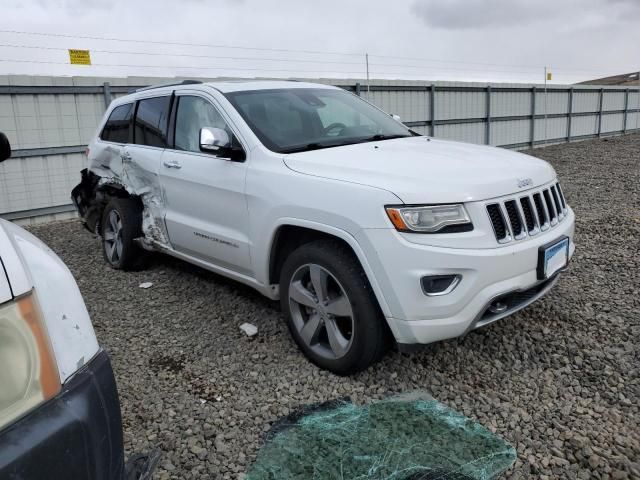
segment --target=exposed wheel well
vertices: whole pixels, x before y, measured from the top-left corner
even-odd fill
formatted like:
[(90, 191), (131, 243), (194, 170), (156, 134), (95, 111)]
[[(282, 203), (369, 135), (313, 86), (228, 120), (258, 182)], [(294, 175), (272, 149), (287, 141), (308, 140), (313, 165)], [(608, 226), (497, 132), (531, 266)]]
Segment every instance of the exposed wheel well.
[(118, 185), (106, 184), (96, 189), (94, 198), (91, 202), (91, 206), (90, 211), (85, 218), (89, 228), (99, 235), (100, 233), (103, 212), (110, 200), (114, 198), (131, 199), (142, 209), (143, 205), (141, 200), (138, 196), (130, 195), (125, 189)]
[(357, 258), (356, 254), (348, 243), (339, 237), (320, 231), (304, 227), (289, 225), (282, 225), (277, 231), (271, 249), (269, 271), (269, 284), (278, 284), (282, 266), (288, 255), (299, 247), (304, 244), (323, 239), (330, 239), (338, 242), (342, 244)]

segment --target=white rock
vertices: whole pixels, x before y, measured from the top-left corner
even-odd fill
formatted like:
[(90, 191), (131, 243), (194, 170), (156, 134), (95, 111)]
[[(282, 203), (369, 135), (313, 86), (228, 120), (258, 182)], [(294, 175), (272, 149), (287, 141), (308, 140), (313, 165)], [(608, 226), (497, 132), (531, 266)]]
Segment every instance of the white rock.
[(239, 327), (247, 336), (251, 337), (255, 336), (258, 332), (258, 328), (254, 325), (249, 323), (244, 323)]
[(151, 282), (144, 282), (139, 285), (139, 288), (147, 289), (151, 287), (154, 284)]

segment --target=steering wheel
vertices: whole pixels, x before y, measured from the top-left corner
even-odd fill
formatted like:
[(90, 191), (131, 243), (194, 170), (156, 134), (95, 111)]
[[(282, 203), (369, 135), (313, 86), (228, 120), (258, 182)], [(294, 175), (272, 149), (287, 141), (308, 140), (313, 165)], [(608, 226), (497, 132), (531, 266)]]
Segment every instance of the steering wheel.
[[(347, 128), (345, 124), (339, 122), (335, 122), (331, 124), (324, 128), (324, 131), (325, 135), (330, 136), (339, 136), (342, 132), (343, 130)], [(332, 130), (336, 130), (339, 129), (334, 135), (329, 135), (329, 134)]]

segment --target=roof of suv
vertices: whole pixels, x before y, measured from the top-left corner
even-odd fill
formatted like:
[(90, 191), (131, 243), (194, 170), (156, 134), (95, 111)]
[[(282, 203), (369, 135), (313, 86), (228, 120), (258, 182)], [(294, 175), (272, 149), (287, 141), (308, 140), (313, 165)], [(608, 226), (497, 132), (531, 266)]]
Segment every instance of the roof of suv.
[(159, 95), (167, 95), (175, 90), (206, 86), (217, 90), (224, 94), (232, 92), (278, 89), (290, 89), (305, 88), (328, 89), (340, 90), (340, 88), (330, 85), (306, 82), (301, 82), (290, 80), (225, 80), (201, 83), (193, 81), (188, 81), (188, 83), (173, 83), (161, 85), (154, 85), (147, 87), (141, 88), (129, 94), (117, 98), (111, 103), (109, 111), (118, 106), (127, 103), (156, 94)]
[(305, 88), (321, 88), (336, 89), (334, 86), (315, 83), (280, 80), (237, 80), (233, 81), (217, 81), (203, 83), (206, 85), (213, 87), (223, 93), (252, 90), (282, 89)]

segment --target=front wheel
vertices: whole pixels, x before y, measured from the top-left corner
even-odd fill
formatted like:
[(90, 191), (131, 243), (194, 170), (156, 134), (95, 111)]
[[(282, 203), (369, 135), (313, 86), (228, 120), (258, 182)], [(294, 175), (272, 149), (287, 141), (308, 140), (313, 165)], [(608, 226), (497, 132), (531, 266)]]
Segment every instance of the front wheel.
[(387, 347), (387, 329), (365, 273), (352, 252), (336, 241), (321, 240), (301, 246), (286, 259), (282, 269), (280, 281), (282, 310), (286, 314), (289, 328), (295, 341), (308, 358), (320, 367), (341, 375), (346, 375), (363, 370), (382, 357)]

